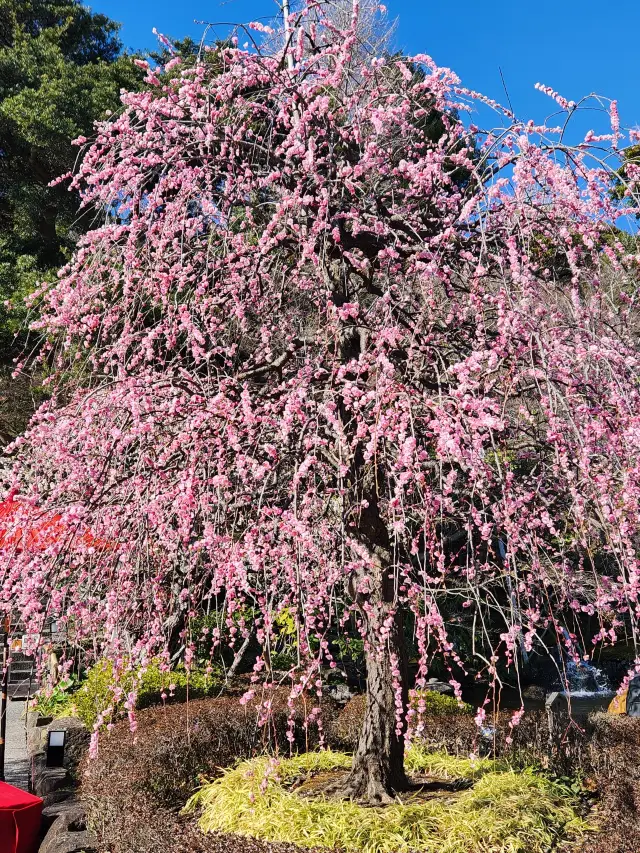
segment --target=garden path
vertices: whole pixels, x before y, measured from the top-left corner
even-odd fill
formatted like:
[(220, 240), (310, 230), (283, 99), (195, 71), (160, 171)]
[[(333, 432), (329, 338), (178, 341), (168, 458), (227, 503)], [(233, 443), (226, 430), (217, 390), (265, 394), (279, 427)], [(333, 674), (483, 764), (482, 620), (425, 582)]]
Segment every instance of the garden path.
[(26, 739), (25, 720), (23, 716), (25, 709), (25, 702), (21, 700), (9, 700), (7, 710), (6, 744), (5, 767), (5, 782), (28, 791), (29, 783), (29, 762), (26, 747)]

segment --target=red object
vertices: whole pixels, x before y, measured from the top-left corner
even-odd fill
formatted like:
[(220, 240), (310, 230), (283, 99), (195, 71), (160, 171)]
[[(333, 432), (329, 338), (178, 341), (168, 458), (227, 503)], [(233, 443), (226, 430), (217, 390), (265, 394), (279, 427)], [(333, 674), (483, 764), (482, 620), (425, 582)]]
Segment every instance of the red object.
[(39, 843), (41, 817), (43, 802), (40, 798), (0, 781), (0, 853), (36, 853)]
[[(0, 548), (11, 547), (17, 550), (42, 551), (59, 540), (74, 538), (76, 534), (62, 519), (61, 514), (56, 514), (34, 519), (33, 523), (26, 529), (19, 526), (13, 527), (11, 523), (23, 506), (21, 501), (10, 494), (4, 501), (0, 502)], [(85, 547), (104, 548), (106, 544), (87, 531), (78, 538)]]

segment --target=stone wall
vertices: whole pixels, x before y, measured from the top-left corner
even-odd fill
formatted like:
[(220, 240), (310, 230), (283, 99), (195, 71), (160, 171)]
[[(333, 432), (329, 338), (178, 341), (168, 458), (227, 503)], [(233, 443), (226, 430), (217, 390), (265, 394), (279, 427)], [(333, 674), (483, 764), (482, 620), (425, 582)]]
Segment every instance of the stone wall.
[[(98, 853), (95, 836), (87, 828), (86, 813), (77, 796), (78, 766), (89, 745), (90, 733), (78, 719), (70, 717), (53, 720), (41, 716), (36, 712), (29, 712), (27, 719), (27, 748), (32, 768), (32, 792), (43, 799), (42, 828), (42, 841), (38, 853)], [(46, 767), (46, 751), (48, 735), (50, 730), (66, 732), (63, 767)]]

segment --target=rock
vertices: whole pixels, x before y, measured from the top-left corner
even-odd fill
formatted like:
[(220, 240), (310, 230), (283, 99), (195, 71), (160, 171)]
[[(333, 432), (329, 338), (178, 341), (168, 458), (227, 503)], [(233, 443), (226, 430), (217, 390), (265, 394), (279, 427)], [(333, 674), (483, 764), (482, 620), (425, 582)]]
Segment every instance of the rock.
[(27, 719), (27, 751), (30, 758), (46, 752), (48, 735), (48, 731), (65, 731), (65, 741), (64, 766), (73, 768), (77, 766), (87, 749), (90, 741), (90, 733), (84, 724), (75, 717), (67, 717), (55, 719), (51, 717), (43, 717), (34, 712), (29, 712)]
[(69, 792), (69, 796), (65, 799), (56, 803), (48, 804), (42, 809), (42, 828), (46, 833), (59, 817), (65, 817), (69, 823), (78, 826), (86, 822), (86, 815), (84, 809), (73, 792)]
[(32, 758), (38, 754), (44, 752), (46, 744), (46, 728), (35, 726), (27, 727), (26, 734), (26, 743), (27, 753), (30, 758)]
[(57, 805), (75, 797), (76, 796), (76, 792), (75, 788), (62, 788), (50, 792), (42, 797), (43, 801), (43, 809), (48, 807)]
[(522, 694), (523, 698), (532, 701), (539, 701), (544, 702), (546, 698), (546, 690), (539, 685), (531, 684), (524, 689)]
[(86, 817), (81, 807), (76, 807), (75, 811), (70, 809), (69, 813), (61, 814), (53, 821), (39, 849), (39, 853), (98, 853), (96, 836), (86, 828)]
[(329, 686), (328, 693), (338, 704), (346, 704), (355, 695), (346, 684), (338, 684), (330, 687)]
[(453, 687), (449, 684), (441, 681), (436, 678), (432, 678), (427, 681), (425, 688), (426, 690), (436, 692), (447, 695), (453, 695), (454, 693)]
[(640, 717), (640, 676), (636, 676), (629, 680), (626, 703), (626, 712), (629, 717)]
[(52, 722), (53, 718), (54, 717), (41, 715), (38, 711), (28, 711), (26, 719), (26, 728), (39, 727), (45, 727)]
[(54, 719), (50, 716), (42, 716), (36, 711), (28, 711), (26, 718), (26, 731), (27, 753), (31, 759), (40, 752), (44, 751), (46, 744), (46, 733), (47, 727)]
[(39, 853), (99, 853), (97, 845), (97, 839), (95, 835), (89, 831), (81, 831), (83, 832), (63, 833), (57, 833), (53, 841), (49, 841), (48, 835), (39, 849)]
[(46, 767), (46, 757), (43, 753), (36, 756), (32, 765), (32, 783), (33, 793), (40, 797), (44, 797), (52, 792), (65, 788), (72, 787), (73, 780), (69, 771), (65, 768), (50, 768)]
[(583, 719), (592, 713), (606, 709), (613, 697), (613, 693), (582, 694), (580, 693), (572, 694), (556, 691), (548, 695), (545, 702), (545, 707), (550, 714), (565, 714), (574, 719)]

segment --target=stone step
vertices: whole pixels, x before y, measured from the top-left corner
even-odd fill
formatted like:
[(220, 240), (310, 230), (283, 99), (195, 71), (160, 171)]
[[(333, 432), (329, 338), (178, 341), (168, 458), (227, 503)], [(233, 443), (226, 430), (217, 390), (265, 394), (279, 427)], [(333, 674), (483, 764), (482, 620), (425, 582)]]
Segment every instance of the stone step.
[(8, 695), (9, 699), (17, 701), (18, 700), (25, 700), (32, 697), (35, 693), (36, 689), (36, 685), (31, 685), (31, 687), (28, 682), (8, 686)]

